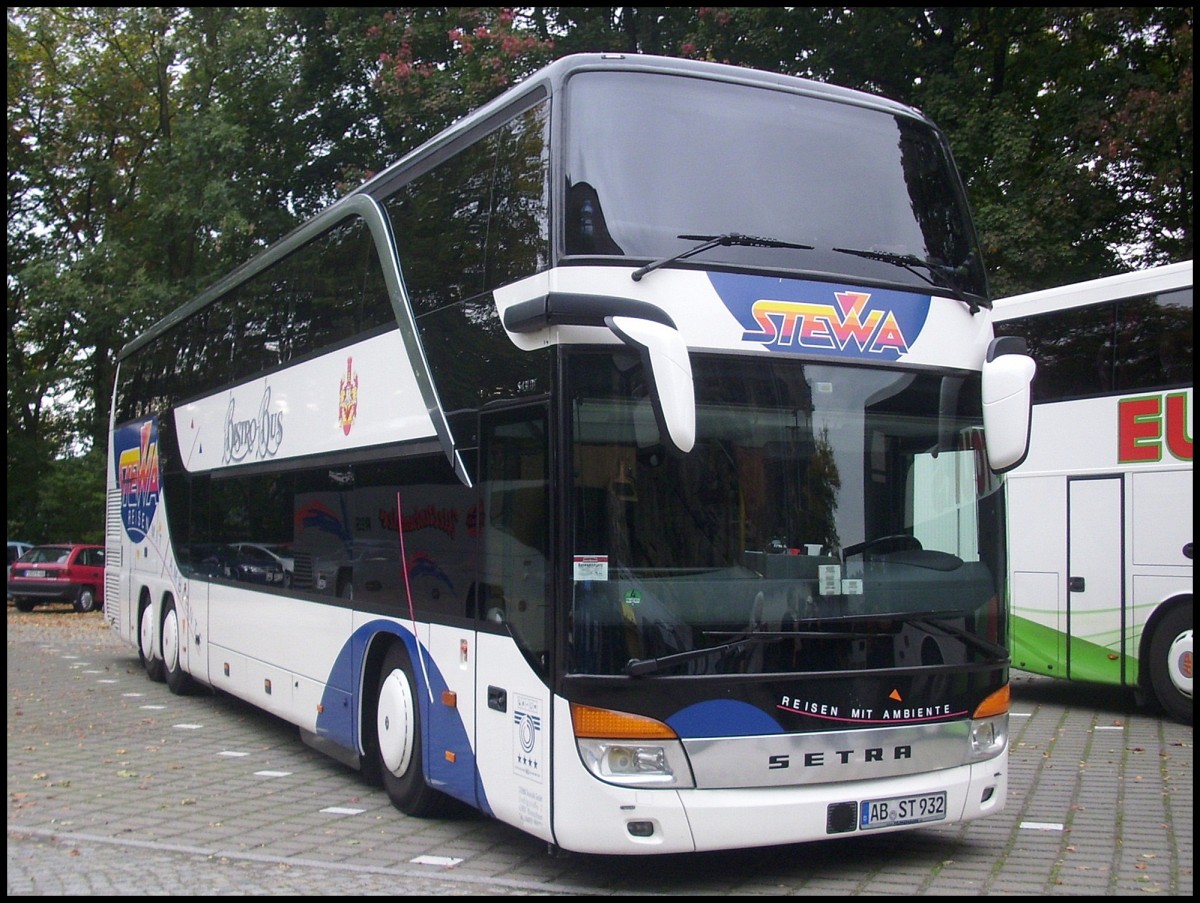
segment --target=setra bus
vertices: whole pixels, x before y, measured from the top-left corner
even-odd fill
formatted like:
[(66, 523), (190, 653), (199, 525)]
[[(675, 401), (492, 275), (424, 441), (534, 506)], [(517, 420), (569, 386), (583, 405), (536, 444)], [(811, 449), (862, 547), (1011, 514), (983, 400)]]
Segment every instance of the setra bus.
[(1192, 721), (1193, 339), (1192, 260), (996, 300), (996, 332), (1024, 336), (1039, 367), (1033, 390), (1032, 436), (1027, 460), (1009, 473), (1011, 649), (1015, 668), (1060, 678), (1134, 688), (1145, 703), (1155, 703), (1179, 721)]
[[(560, 59), (417, 148), (153, 326), (121, 350), (113, 397), (108, 488), (106, 620), (173, 691), (218, 688), (297, 724), (304, 741), (360, 770), (405, 813), (422, 817), (469, 805), (564, 850), (609, 854), (680, 853), (876, 834), (991, 815), (1006, 803), (1009, 689), (1003, 473), (1025, 455), (1033, 363), (1018, 340), (994, 340), (985, 275), (962, 186), (943, 135), (916, 110), (873, 96), (776, 74), (678, 59), (594, 53)], [(236, 545), (269, 545), (291, 570), (242, 562)]]

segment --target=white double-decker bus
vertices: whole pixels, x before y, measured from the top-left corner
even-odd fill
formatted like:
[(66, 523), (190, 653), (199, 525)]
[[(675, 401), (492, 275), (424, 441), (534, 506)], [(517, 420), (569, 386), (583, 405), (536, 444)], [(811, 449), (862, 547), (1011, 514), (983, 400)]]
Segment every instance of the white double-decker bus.
[[(960, 180), (942, 134), (917, 111), (867, 94), (730, 66), (642, 56), (578, 55), (550, 65), (411, 153), (174, 312), (121, 351), (111, 414), (106, 619), (174, 692), (216, 687), (296, 723), (304, 740), (359, 769), (411, 816), (467, 804), (565, 850), (629, 854), (711, 850), (890, 832), (998, 813), (1006, 799), (1009, 686), (1003, 473), (1024, 457), (1033, 364), (1018, 340), (994, 340), (984, 270)], [(269, 547), (285, 565), (239, 558), (247, 544)]]
[(1192, 722), (1193, 413), (1193, 350), (1192, 261), (1188, 261), (996, 300), (996, 333), (1024, 336), (1038, 364), (1028, 459), (1008, 475), (1013, 663), (1019, 669), (1073, 680), (1130, 687), (1177, 719)]

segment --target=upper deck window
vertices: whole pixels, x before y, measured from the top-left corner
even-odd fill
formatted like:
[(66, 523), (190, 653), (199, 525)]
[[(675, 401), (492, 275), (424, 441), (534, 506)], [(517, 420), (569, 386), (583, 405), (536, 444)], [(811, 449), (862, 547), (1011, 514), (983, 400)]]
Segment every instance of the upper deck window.
[(888, 282), (928, 292), (930, 271), (832, 250), (839, 248), (911, 257), (962, 270), (956, 277), (959, 289), (985, 296), (984, 275), (959, 178), (941, 135), (918, 117), (811, 95), (694, 77), (643, 73), (589, 72), (576, 74), (567, 85), (564, 163), (567, 188), (564, 246), (567, 255), (617, 255), (640, 261), (678, 254), (699, 243), (691, 237), (741, 233), (813, 248), (721, 246), (689, 259), (689, 264), (784, 269)]

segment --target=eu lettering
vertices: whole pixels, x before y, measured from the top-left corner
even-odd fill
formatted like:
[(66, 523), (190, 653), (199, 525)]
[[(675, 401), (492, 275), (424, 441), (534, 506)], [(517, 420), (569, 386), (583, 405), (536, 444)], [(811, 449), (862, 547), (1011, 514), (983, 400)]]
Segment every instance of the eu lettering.
[(1118, 402), (1118, 460), (1122, 463), (1157, 462), (1162, 460), (1164, 447), (1171, 456), (1182, 461), (1193, 461), (1193, 441), (1188, 426), (1187, 394), (1180, 392), (1123, 399)]

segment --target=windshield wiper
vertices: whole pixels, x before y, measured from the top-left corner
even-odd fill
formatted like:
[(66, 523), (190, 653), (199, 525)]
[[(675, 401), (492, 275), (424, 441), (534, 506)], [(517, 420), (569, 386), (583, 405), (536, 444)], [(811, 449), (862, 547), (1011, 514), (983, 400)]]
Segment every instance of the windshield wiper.
[(753, 236), (737, 233), (727, 233), (720, 235), (677, 235), (678, 239), (700, 241), (701, 244), (677, 254), (656, 260), (638, 269), (631, 274), (632, 281), (640, 281), (644, 275), (667, 264), (680, 260), (719, 246), (747, 246), (811, 250), (815, 246), (793, 243), (769, 238)]
[(735, 640), (714, 646), (694, 649), (655, 658), (628, 660), (623, 670), (629, 677), (655, 672), (666, 666), (720, 653), (738, 651), (749, 646), (792, 638), (849, 639), (869, 637), (872, 633), (858, 631), (846, 632), (835, 632), (823, 630), (758, 631), (749, 634), (706, 631), (705, 636), (736, 636)]
[(761, 634), (753, 634), (732, 642), (710, 647), (700, 648), (649, 659), (630, 659), (623, 668), (626, 675), (633, 676), (656, 672), (663, 666), (686, 661), (728, 651), (739, 650), (748, 646), (778, 637)]
[[(966, 268), (965, 266), (954, 267), (912, 255), (873, 250), (835, 247), (833, 251), (882, 262), (906, 269), (931, 286), (950, 290), (956, 298), (966, 304), (973, 315), (980, 311), (978, 296), (961, 288), (961, 280)], [(939, 277), (933, 280), (927, 273)]]
[[(647, 659), (630, 659), (623, 668), (626, 675), (635, 676), (654, 673), (668, 666), (721, 653), (739, 651), (750, 646), (787, 639), (859, 639), (879, 636), (877, 630), (849, 630), (831, 631), (826, 629), (811, 630), (759, 631), (748, 633), (705, 632), (709, 636), (731, 635), (738, 638), (726, 643)], [(945, 617), (962, 617), (957, 611), (916, 616), (901, 613), (805, 618), (800, 623), (818, 625), (840, 622), (844, 623), (890, 621), (903, 621), (930, 631), (936, 630), (955, 637), (977, 650), (993, 656), (1000, 662), (1009, 659), (1009, 650), (941, 619)]]

